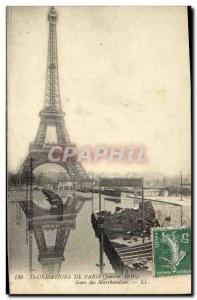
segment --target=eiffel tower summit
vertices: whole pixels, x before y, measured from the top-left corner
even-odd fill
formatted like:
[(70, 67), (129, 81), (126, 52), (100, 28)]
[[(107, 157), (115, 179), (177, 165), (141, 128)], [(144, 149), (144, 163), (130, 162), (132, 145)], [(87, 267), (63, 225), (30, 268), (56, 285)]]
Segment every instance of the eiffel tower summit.
[[(54, 7), (50, 7), (48, 14), (49, 29), (48, 48), (47, 68), (45, 96), (43, 109), (39, 112), (40, 121), (37, 133), (34, 142), (30, 144), (29, 152), (20, 170), (20, 175), (25, 174), (25, 171), (29, 166), (30, 159), (32, 159), (33, 165), (33, 169), (39, 166), (50, 162), (48, 158), (48, 152), (51, 147), (56, 145), (67, 146), (76, 146), (72, 144), (68, 133), (66, 127), (64, 118), (65, 114), (62, 109), (59, 85), (58, 64), (57, 41), (57, 36), (56, 27), (58, 20), (58, 15), (56, 10)], [(62, 161), (55, 163), (61, 165), (65, 169), (67, 173), (69, 178), (75, 178), (76, 180), (89, 179), (84, 169), (80, 163), (75, 158), (66, 162)], [(57, 143), (50, 143), (46, 142), (47, 128), (52, 127), (56, 129), (56, 139)]]

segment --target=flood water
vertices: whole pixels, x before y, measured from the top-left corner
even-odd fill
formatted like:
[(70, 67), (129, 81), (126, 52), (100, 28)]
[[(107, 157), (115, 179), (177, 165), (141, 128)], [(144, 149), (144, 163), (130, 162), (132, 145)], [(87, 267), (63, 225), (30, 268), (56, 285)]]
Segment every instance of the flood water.
[[(92, 205), (95, 210), (98, 210), (98, 194), (94, 194), (94, 199), (93, 204), (91, 200), (85, 201), (84, 200), (78, 213), (75, 220), (75, 228), (71, 228), (65, 247), (63, 255), (65, 259), (62, 263), (60, 273), (75, 273), (83, 271), (84, 272), (99, 273), (99, 267), (97, 266), (99, 263), (99, 240), (95, 237), (95, 233), (92, 227), (91, 221)], [(26, 216), (24, 212), (21, 208), (19, 213), (19, 204), (16, 202), (8, 202), (8, 243), (9, 265), (9, 271), (20, 273), (18, 272), (29, 273), (29, 247), (26, 241)], [(35, 237), (33, 234), (32, 251), (32, 266), (33, 272), (42, 273), (42, 268), (38, 258), (39, 252)], [(47, 245), (52, 246), (55, 242), (56, 230), (48, 230), (44, 232)], [(102, 194), (102, 208), (104, 208), (113, 211), (117, 205), (115, 203), (108, 201), (104, 201), (104, 198)], [(114, 272), (107, 258), (104, 253), (104, 265), (105, 263), (104, 272)], [(77, 200), (78, 204), (82, 200)], [(90, 193), (88, 197), (92, 197)], [(39, 203), (43, 204), (41, 200)]]
[[(53, 260), (55, 258), (64, 257), (60, 264), (60, 274), (84, 272), (85, 273), (100, 273), (99, 264), (99, 240), (95, 235), (91, 222), (91, 212), (99, 210), (99, 196), (96, 192), (93, 196), (93, 202), (90, 198), (93, 194), (89, 193), (85, 195), (89, 200), (85, 200), (76, 195), (75, 210), (76, 214), (69, 208), (65, 210), (64, 215), (71, 214), (72, 221), (57, 221), (57, 219), (50, 219), (50, 226), (45, 224), (44, 237), (48, 248), (47, 257)], [(8, 201), (8, 241), (9, 271), (12, 273), (19, 273), (28, 274), (30, 269), (29, 266), (30, 259), (28, 242), (26, 241), (27, 231), (26, 229), (27, 225), (25, 212), (15, 200), (16, 196), (12, 195), (12, 201)], [(176, 223), (180, 218), (181, 210), (175, 206), (167, 205), (163, 205), (154, 202), (153, 206), (158, 216), (161, 220), (170, 213), (172, 221)], [(122, 193), (121, 200), (121, 204), (117, 204), (111, 201), (104, 200), (104, 195), (101, 196), (102, 210), (106, 210), (114, 212), (117, 206), (128, 207), (135, 207), (139, 202), (134, 199), (128, 198), (126, 194)], [(33, 273), (41, 274), (43, 270), (39, 257), (40, 252), (34, 231), (32, 245), (32, 269)], [(64, 227), (65, 235), (68, 231), (68, 235), (62, 251), (50, 252), (56, 241), (57, 231)], [(44, 198), (38, 199), (34, 192), (33, 199), (36, 204), (43, 208), (50, 207)], [(104, 272), (114, 272), (104, 252)], [(38, 217), (38, 225), (41, 221), (42, 217)], [(45, 219), (52, 216), (48, 213)], [(38, 226), (38, 236), (40, 230)]]

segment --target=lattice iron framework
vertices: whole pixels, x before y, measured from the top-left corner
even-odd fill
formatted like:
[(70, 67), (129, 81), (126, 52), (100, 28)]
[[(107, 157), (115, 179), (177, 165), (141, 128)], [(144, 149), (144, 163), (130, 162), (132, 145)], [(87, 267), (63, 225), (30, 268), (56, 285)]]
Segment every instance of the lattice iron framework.
[[(21, 168), (20, 173), (24, 173), (24, 171), (28, 166), (28, 161), (31, 156), (33, 159), (33, 169), (42, 164), (48, 163), (48, 151), (50, 144), (45, 142), (48, 127), (55, 127), (56, 130), (57, 142), (54, 143), (58, 145), (69, 146), (74, 146), (71, 142), (68, 132), (66, 128), (65, 122), (64, 118), (65, 114), (62, 109), (59, 86), (58, 67), (57, 40), (57, 35), (56, 26), (58, 19), (58, 15), (56, 10), (54, 7), (50, 7), (48, 14), (49, 29), (48, 46), (47, 70), (46, 75), (46, 85), (45, 94), (44, 105), (43, 109), (39, 112), (40, 120), (39, 126), (34, 142), (30, 144), (29, 153)], [(71, 161), (58, 163), (67, 171), (69, 178), (84, 179), (89, 179), (84, 169), (80, 163), (74, 159)], [(51, 146), (55, 145), (51, 142)]]

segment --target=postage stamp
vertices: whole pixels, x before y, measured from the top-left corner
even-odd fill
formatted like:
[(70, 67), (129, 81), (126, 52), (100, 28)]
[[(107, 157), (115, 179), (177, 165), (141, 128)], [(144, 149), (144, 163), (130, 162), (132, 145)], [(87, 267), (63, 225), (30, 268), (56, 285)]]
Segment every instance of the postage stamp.
[(155, 277), (164, 276), (174, 275), (189, 274), (191, 273), (191, 228), (187, 227), (183, 227), (179, 228), (156, 228), (152, 230), (153, 240), (153, 268)]

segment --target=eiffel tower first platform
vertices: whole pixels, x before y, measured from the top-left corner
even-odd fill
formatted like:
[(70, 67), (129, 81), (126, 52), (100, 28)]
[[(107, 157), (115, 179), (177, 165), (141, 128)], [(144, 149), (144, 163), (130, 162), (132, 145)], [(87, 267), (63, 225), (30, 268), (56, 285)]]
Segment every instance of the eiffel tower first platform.
[[(70, 138), (66, 129), (65, 122), (64, 118), (65, 114), (62, 109), (59, 87), (58, 68), (57, 41), (56, 25), (58, 20), (58, 16), (57, 12), (54, 7), (50, 7), (48, 14), (49, 29), (48, 48), (47, 70), (46, 81), (46, 85), (44, 106), (39, 114), (40, 118), (40, 122), (39, 126), (34, 142), (30, 144), (29, 153), (26, 158), (19, 171), (20, 175), (24, 176), (26, 170), (29, 166), (30, 162), (30, 159), (32, 159), (34, 169), (40, 165), (50, 162), (48, 158), (48, 152), (50, 147), (58, 145), (59, 146), (76, 146), (70, 142)], [(65, 169), (67, 173), (69, 178), (74, 178), (77, 180), (88, 180), (88, 176), (80, 163), (75, 159), (64, 162), (62, 161), (55, 163), (61, 165)], [(55, 127), (56, 131), (57, 143), (49, 143), (45, 141), (47, 132), (47, 128), (50, 126)]]

